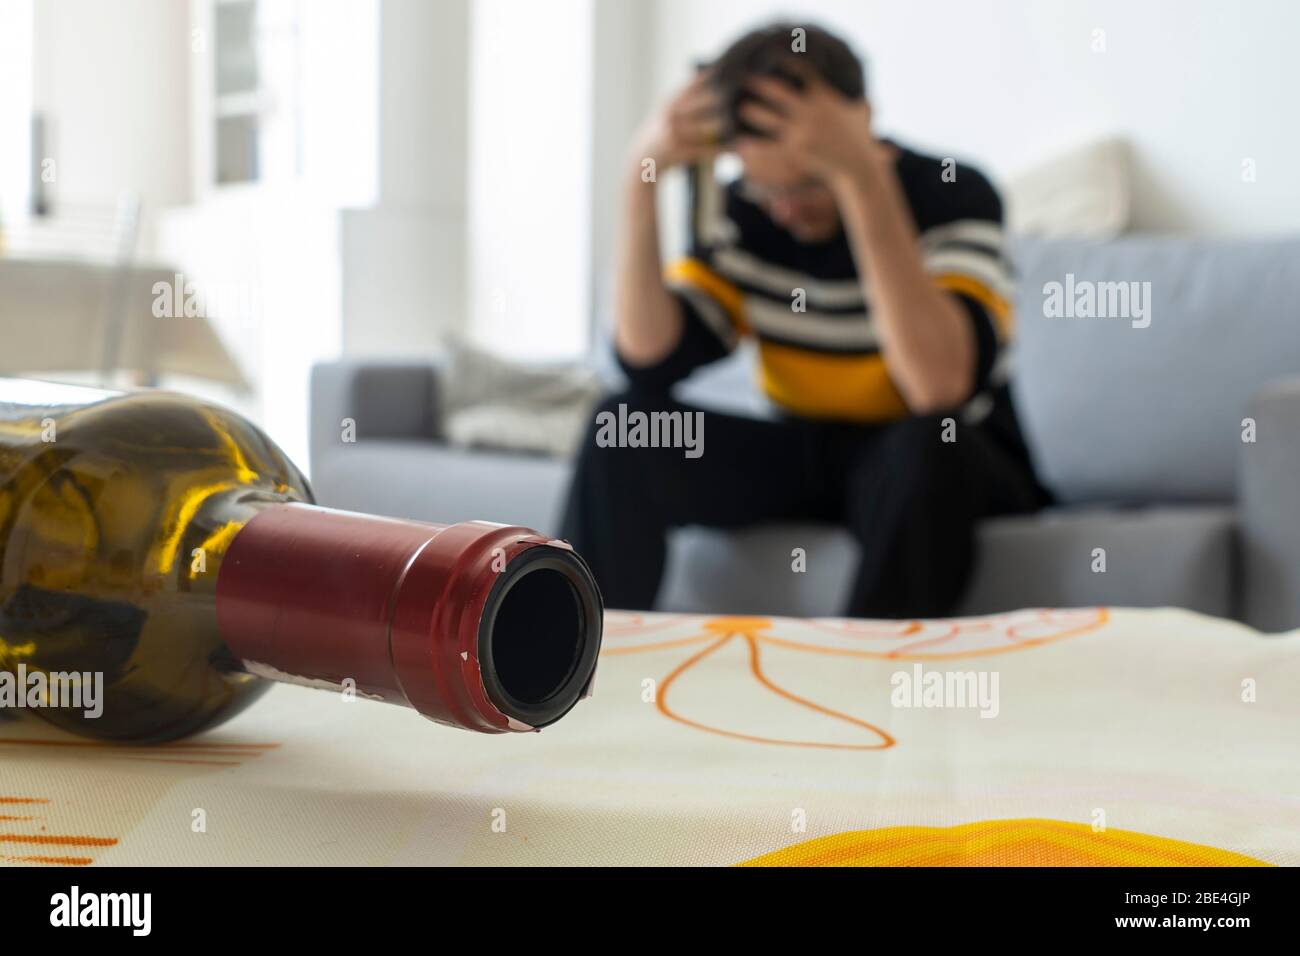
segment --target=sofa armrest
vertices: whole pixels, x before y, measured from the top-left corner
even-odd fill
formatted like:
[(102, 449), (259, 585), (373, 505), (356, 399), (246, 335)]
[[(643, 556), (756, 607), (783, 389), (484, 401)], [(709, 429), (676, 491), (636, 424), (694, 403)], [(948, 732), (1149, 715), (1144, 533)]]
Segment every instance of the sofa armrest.
[(442, 418), (440, 384), (443, 368), (437, 359), (417, 361), (345, 360), (315, 364), (311, 372), (310, 448), (311, 468), (316, 472), (323, 457), (329, 449), (343, 445), (344, 421), (350, 419), (355, 425), (355, 439), (360, 441), (370, 438), (400, 438), (435, 441), (442, 437)]
[(1300, 627), (1300, 376), (1271, 381), (1251, 400), (1247, 414), (1255, 420), (1256, 441), (1243, 443), (1239, 471), (1242, 541), (1242, 618), (1260, 630), (1277, 631)]

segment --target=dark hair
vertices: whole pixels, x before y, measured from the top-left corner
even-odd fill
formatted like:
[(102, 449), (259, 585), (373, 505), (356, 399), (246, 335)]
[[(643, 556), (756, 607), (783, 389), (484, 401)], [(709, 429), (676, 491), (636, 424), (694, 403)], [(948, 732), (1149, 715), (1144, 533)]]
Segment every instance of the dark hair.
[[(740, 134), (764, 135), (739, 118), (739, 109), (745, 102), (756, 99), (744, 85), (754, 74), (776, 76), (799, 88), (804, 84), (798, 72), (800, 64), (848, 98), (863, 98), (866, 88), (864, 65), (844, 40), (820, 27), (781, 21), (753, 30), (736, 40), (709, 66), (712, 71), (711, 81), (722, 102), (724, 141), (730, 141)], [(795, 52), (796, 30), (802, 30), (802, 48)]]

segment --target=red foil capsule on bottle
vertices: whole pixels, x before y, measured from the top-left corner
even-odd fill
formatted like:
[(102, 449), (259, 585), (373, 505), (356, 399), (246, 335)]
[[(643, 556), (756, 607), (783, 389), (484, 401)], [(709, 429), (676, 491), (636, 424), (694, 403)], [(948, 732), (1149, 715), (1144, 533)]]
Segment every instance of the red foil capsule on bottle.
[(216, 586), (216, 620), (226, 646), (247, 672), (281, 681), (335, 689), (354, 688), (356, 695), (409, 706), (439, 723), (489, 733), (536, 730), (557, 720), (591, 690), (601, 636), (602, 610), (599, 592), (587, 566), (568, 545), (522, 528), (478, 522), (437, 525), (340, 512), (300, 503), (267, 507), (236, 534), (222, 563)]

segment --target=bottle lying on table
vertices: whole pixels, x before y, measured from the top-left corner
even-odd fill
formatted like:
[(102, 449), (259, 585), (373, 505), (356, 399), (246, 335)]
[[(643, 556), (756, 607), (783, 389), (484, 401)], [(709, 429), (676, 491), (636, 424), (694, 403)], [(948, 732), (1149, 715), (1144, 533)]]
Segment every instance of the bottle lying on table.
[(475, 521), (444, 526), (317, 508), (304, 476), (261, 431), (228, 409), (169, 392), (116, 393), (30, 381), (0, 380), (0, 712), (25, 708), (70, 732), (101, 739), (147, 743), (176, 739), (214, 726), (246, 708), (275, 681), (308, 685), (406, 706), (442, 724), (488, 733), (537, 730), (562, 718), (591, 688), (601, 637), (603, 605), (587, 564), (566, 544), (526, 529)]

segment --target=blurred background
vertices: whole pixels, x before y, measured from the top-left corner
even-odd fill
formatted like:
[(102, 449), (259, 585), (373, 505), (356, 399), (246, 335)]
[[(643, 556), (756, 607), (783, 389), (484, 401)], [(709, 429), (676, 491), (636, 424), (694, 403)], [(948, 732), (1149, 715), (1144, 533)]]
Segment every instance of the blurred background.
[[(762, 0), (546, 0), (0, 0), (0, 372), (89, 381), (160, 382), (218, 398), (255, 418), (297, 460), (308, 463), (309, 370), (322, 359), (432, 355), (452, 335), (504, 356), (529, 360), (580, 359), (598, 347), (609, 298), (614, 223), (628, 139), (647, 111), (739, 32), (791, 8)], [(880, 130), (918, 148), (973, 161), (1006, 189), (1022, 228), (1110, 237), (1128, 231), (1224, 236), (1276, 235), (1300, 224), (1300, 127), (1293, 120), (1300, 65), (1290, 48), (1300, 31), (1300, 6), (1289, 2), (992, 0), (982, 2), (823, 0), (798, 4), (797, 15), (844, 33), (866, 57)], [(665, 244), (680, 245), (685, 219), (679, 182), (664, 183)], [(1035, 169), (1074, 163), (1074, 195), (1044, 185)], [(158, 282), (172, 285), (175, 302), (159, 304)], [(1053, 224), (1038, 214), (1042, 203), (1055, 204)]]

